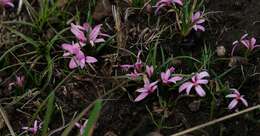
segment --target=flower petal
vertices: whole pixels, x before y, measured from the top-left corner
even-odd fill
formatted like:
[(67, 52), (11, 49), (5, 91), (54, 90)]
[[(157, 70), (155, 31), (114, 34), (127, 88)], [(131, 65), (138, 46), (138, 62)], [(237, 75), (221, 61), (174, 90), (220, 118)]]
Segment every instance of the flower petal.
[(240, 39), (240, 41), (244, 39), (249, 35), (247, 33), (243, 35)]
[(99, 35), (101, 28), (102, 24), (98, 24), (100, 25), (95, 26), (89, 35), (89, 39), (95, 41), (96, 40), (98, 35)]
[(202, 79), (198, 80), (195, 82), (198, 84), (208, 84), (208, 80)]
[(76, 25), (72, 23), (71, 24), (71, 29), (70, 29), (73, 34), (75, 35), (78, 40), (82, 41), (86, 41), (86, 38), (84, 32), (83, 33), (81, 29), (80, 31), (80, 26)]
[(187, 94), (189, 94), (190, 91), (193, 85), (194, 84), (190, 82), (186, 82), (182, 84), (179, 88), (179, 92), (181, 92), (186, 89)]
[(205, 22), (205, 19), (200, 19), (196, 21), (196, 24), (201, 24)]
[(206, 95), (205, 91), (203, 89), (200, 85), (196, 85), (198, 86), (195, 86), (195, 91), (196, 91), (198, 95), (202, 97)]
[(71, 59), (69, 63), (69, 67), (70, 69), (74, 69), (74, 68), (78, 67), (78, 65), (74, 57), (72, 58)]
[(176, 76), (171, 78), (167, 81), (177, 84), (176, 83), (176, 82), (182, 80), (183, 78), (179, 76)]
[(247, 40), (242, 40), (241, 42), (248, 50), (249, 48), (249, 41)]
[(97, 62), (97, 59), (95, 57), (87, 56), (86, 57), (85, 61), (88, 63), (93, 63)]
[(205, 77), (209, 77), (209, 73), (206, 71), (205, 71), (198, 73), (197, 78), (197, 79), (201, 79)]
[(101, 43), (106, 41), (102, 38), (99, 38), (95, 40), (94, 43)]
[(182, 0), (174, 0), (172, 1), (180, 5), (181, 7), (183, 4)]
[(149, 95), (147, 94), (149, 93), (144, 92), (144, 93), (139, 94), (135, 100), (133, 101), (138, 102), (142, 100)]
[(246, 100), (246, 98), (245, 100), (242, 96), (240, 99), (245, 106), (248, 107), (248, 102)]
[(197, 25), (197, 29), (203, 31), (204, 32), (205, 31), (205, 27), (201, 25)]
[(139, 93), (144, 92), (149, 92), (144, 88), (140, 88), (135, 91), (137, 92), (141, 92)]
[(234, 108), (238, 103), (239, 102), (235, 99), (233, 99), (228, 106), (229, 111), (230, 110)]
[(236, 98), (238, 96), (235, 94), (230, 94), (228, 95), (224, 96), (227, 98)]
[(256, 40), (253, 36), (250, 41), (250, 43), (252, 46), (256, 44)]

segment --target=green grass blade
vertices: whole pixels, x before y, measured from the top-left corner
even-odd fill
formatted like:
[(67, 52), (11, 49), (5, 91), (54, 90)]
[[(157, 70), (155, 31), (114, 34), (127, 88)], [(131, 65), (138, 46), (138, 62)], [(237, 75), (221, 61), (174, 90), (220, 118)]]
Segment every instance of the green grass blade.
[(97, 100), (93, 109), (90, 113), (90, 116), (89, 116), (87, 125), (85, 129), (84, 128), (84, 132), (83, 136), (91, 136), (93, 132), (95, 123), (96, 123), (99, 116), (100, 112), (102, 108), (102, 102), (101, 100)]
[(18, 36), (19, 36), (27, 42), (31, 44), (36, 48), (39, 47), (38, 43), (32, 39), (33, 38), (28, 37), (22, 33), (15, 30), (11, 28), (7, 27), (6, 26), (7, 29)]
[(53, 91), (48, 99), (48, 103), (46, 113), (44, 119), (43, 127), (42, 132), (42, 136), (47, 136), (48, 130), (48, 126), (50, 122), (52, 114), (54, 110), (54, 103), (55, 95)]
[(26, 43), (22, 43), (17, 45), (12, 47), (3, 53), (0, 57), (0, 62), (3, 60), (8, 53), (13, 52), (13, 51), (26, 45)]

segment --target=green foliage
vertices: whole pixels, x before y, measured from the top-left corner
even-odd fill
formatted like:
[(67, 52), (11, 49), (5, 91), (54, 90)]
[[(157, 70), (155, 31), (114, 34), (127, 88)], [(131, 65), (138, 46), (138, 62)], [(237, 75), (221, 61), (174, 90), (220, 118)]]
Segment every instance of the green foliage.
[(53, 91), (49, 96), (47, 104), (47, 109), (45, 114), (43, 126), (42, 131), (42, 136), (43, 136), (47, 135), (48, 131), (48, 127), (51, 120), (51, 117), (54, 110), (54, 105), (55, 95)]
[(87, 124), (84, 130), (84, 134), (82, 135), (87, 136), (92, 136), (93, 131), (95, 126), (95, 124), (97, 121), (101, 111), (102, 107), (102, 102), (101, 100), (97, 100), (92, 111), (90, 113)]

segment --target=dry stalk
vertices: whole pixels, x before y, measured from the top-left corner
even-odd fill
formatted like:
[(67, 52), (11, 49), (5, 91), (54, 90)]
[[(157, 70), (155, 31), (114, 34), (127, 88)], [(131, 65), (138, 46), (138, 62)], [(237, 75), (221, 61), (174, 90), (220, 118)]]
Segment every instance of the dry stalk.
[(217, 119), (211, 121), (197, 126), (193, 127), (183, 131), (177, 133), (170, 136), (182, 136), (189, 133), (202, 128), (207, 127), (214, 124), (224, 121), (228, 119), (230, 119), (237, 116), (253, 111), (260, 108), (260, 105), (256, 105), (256, 106), (251, 107), (236, 113), (231, 114)]

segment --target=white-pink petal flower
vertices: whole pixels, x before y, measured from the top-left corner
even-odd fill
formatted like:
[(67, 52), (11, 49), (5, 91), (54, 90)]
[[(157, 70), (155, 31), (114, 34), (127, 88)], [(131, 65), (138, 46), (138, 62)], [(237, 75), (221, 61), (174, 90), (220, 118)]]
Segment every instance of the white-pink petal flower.
[(203, 22), (204, 24), (205, 20), (202, 16), (202, 12), (199, 11), (197, 12), (192, 15), (192, 19), (191, 19), (193, 24), (193, 28), (195, 31), (202, 30), (200, 31), (205, 31), (205, 27), (203, 26), (202, 25)]
[(38, 130), (42, 128), (41, 127), (42, 123), (38, 123), (37, 119), (36, 121), (35, 119), (33, 127), (22, 127), (22, 129), (27, 131), (35, 135), (36, 133), (37, 135)]
[(82, 126), (80, 123), (76, 122), (75, 125), (77, 127), (80, 129), (80, 135), (83, 136), (84, 132), (84, 130), (88, 122), (88, 120), (85, 120), (84, 124)]
[(248, 34), (244, 34), (240, 39), (239, 41), (237, 40), (233, 42), (234, 47), (232, 49), (231, 56), (233, 56), (235, 50), (240, 44), (238, 43), (240, 43), (250, 51), (252, 51), (256, 48), (259, 48), (260, 46), (260, 45), (256, 45), (256, 38), (254, 37), (248, 38)]
[(228, 106), (228, 110), (229, 108), (230, 110), (234, 108), (238, 103), (238, 100), (234, 99), (233, 99)]
[(146, 73), (150, 79), (151, 76), (152, 77), (154, 70), (153, 66), (148, 66), (147, 64), (146, 69)]
[(108, 36), (109, 36), (109, 35), (101, 33), (101, 30), (102, 24), (98, 24), (100, 25), (96, 25), (93, 29), (89, 34), (89, 36), (88, 36), (90, 44), (93, 46), (96, 44), (94, 43), (99, 43), (104, 42), (106, 41), (102, 38), (97, 38), (100, 36), (105, 36), (103, 35)]
[(16, 76), (16, 84), (19, 88), (23, 88), (25, 80), (25, 77), (23, 76)]
[(232, 98), (233, 99), (228, 106), (228, 109), (231, 110), (235, 108), (239, 102), (242, 102), (243, 105), (247, 107), (248, 107), (248, 103), (242, 94), (241, 96), (239, 92), (237, 89), (229, 89), (234, 92), (230, 93), (232, 94), (226, 95), (226, 98)]
[(143, 78), (144, 84), (143, 88), (137, 89), (136, 92), (141, 92), (134, 101), (137, 102), (142, 100), (148, 96), (148, 95), (153, 93), (157, 88), (157, 85), (158, 81), (157, 81), (150, 83), (149, 79), (146, 77)]
[(138, 73), (135, 69), (134, 72), (129, 73), (131, 74), (125, 74), (128, 76), (133, 80), (136, 80), (140, 75), (141, 77), (141, 73)]
[(176, 83), (178, 81), (182, 80), (182, 77), (178, 76), (173, 76), (172, 78), (171, 74), (171, 70), (172, 71), (174, 70), (171, 68), (169, 69), (167, 69), (166, 72), (161, 72), (161, 79), (164, 84)]
[(186, 90), (186, 93), (189, 95), (190, 92), (193, 87), (194, 87), (195, 90), (198, 95), (202, 97), (206, 95), (206, 93), (202, 87), (201, 86), (201, 85), (209, 83), (208, 82), (208, 80), (203, 78), (209, 77), (209, 76), (208, 72), (204, 71), (203, 72), (197, 73), (193, 76), (192, 75), (191, 81), (188, 81), (182, 84), (179, 88), (179, 92), (183, 92), (181, 91)]
[(76, 38), (82, 42), (85, 42), (87, 39), (84, 32), (86, 31), (85, 27), (78, 25), (74, 25), (76, 24), (71, 23), (71, 29), (70, 29), (72, 33), (76, 36)]

